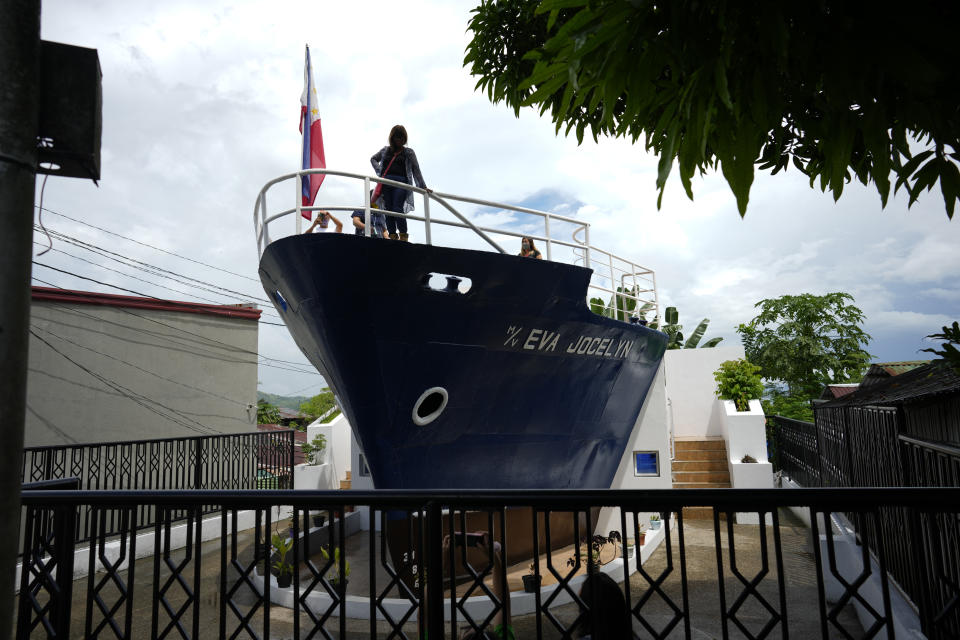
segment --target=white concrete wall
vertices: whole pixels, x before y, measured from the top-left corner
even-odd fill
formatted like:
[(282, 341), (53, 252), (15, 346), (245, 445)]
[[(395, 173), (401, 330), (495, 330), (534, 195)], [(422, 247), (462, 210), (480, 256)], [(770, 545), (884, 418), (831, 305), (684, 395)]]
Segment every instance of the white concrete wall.
[[(765, 416), (759, 399), (750, 400), (748, 411), (739, 412), (732, 400), (716, 400), (718, 411), (722, 416), (722, 430), (726, 444), (731, 484), (732, 488), (774, 488), (773, 468), (767, 457)], [(736, 523), (741, 524), (759, 524), (758, 513), (736, 513)], [(758, 462), (752, 463), (745, 463), (741, 461), (748, 454)], [(772, 514), (767, 514), (765, 518), (768, 524), (772, 524)]]
[(350, 471), (353, 478), (352, 469), (356, 468), (352, 461), (351, 451), (352, 443), (352, 429), (346, 417), (342, 413), (325, 425), (329, 430), (327, 434), (328, 449), (337, 472), (339, 480), (345, 480)]
[[(651, 386), (611, 486), (612, 489), (672, 489), (672, 476), (667, 406), (667, 388), (665, 382), (665, 365), (661, 364)], [(633, 452), (638, 451), (659, 451), (660, 473), (657, 477), (635, 475)], [(621, 531), (620, 508), (603, 508), (600, 514), (595, 531), (599, 535), (607, 535), (610, 530)], [(626, 541), (635, 535), (631, 524), (628, 520), (628, 532), (620, 532)], [(649, 513), (641, 514), (640, 523), (645, 526), (649, 525)]]
[[(31, 309), (31, 327), (54, 348), (30, 336), (25, 446), (116, 441), (256, 431), (258, 321), (252, 319), (232, 318), (194, 313), (34, 300)], [(129, 396), (143, 396), (156, 411), (146, 408)]]
[(716, 382), (712, 373), (717, 370), (722, 362), (745, 357), (743, 347), (739, 346), (721, 346), (704, 349), (686, 349), (668, 350), (665, 355), (666, 392), (669, 399), (675, 437), (705, 437), (722, 435), (722, 420), (715, 401)]
[[(351, 456), (350, 458), (353, 470), (351, 473), (351, 489), (356, 490), (372, 490), (375, 488), (371, 475), (361, 476), (361, 465), (359, 460), (362, 450), (351, 429), (349, 429), (350, 433), (351, 451)], [(370, 512), (369, 507), (363, 506), (358, 506), (356, 510), (360, 513), (362, 530), (370, 530)], [(374, 522), (377, 531), (380, 531), (379, 522)]]

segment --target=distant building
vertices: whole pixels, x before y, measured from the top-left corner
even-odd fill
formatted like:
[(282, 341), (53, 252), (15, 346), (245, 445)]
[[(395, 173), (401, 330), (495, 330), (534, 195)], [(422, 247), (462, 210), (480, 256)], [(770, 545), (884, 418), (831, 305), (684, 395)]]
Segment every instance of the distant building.
[(930, 363), (930, 360), (922, 360), (918, 361), (905, 361), (899, 362), (877, 363), (872, 364), (864, 376), (860, 384), (861, 387), (868, 388), (877, 384), (891, 377), (899, 375)]
[(256, 431), (258, 321), (261, 310), (247, 306), (213, 305), (37, 287), (32, 292), (25, 446), (131, 440)]

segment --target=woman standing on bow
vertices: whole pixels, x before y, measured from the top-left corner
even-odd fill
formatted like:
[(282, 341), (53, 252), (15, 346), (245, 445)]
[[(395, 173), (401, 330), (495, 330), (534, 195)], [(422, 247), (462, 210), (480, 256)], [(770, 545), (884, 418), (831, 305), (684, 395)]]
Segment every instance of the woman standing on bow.
[[(426, 186), (416, 156), (413, 150), (405, 146), (408, 138), (405, 128), (401, 125), (396, 125), (391, 129), (388, 139), (389, 144), (381, 149), (371, 157), (371, 163), (377, 175), (398, 182), (413, 184), (426, 190)], [(408, 213), (414, 209), (413, 192), (405, 188), (383, 185), (381, 209), (388, 212), (386, 221), (390, 239), (408, 241), (407, 220), (403, 217), (389, 215), (389, 212)]]

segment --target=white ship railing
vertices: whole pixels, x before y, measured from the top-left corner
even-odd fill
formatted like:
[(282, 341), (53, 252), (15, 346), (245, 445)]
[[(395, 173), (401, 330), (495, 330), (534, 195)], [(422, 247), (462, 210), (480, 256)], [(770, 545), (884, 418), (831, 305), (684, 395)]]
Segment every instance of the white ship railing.
[[(271, 242), (270, 225), (287, 216), (294, 216), (296, 234), (302, 233), (303, 212), (320, 210), (350, 212), (360, 209), (365, 211), (364, 220), (370, 221), (372, 184), (377, 183), (405, 188), (421, 198), (423, 215), (382, 212), (388, 215), (424, 222), (425, 244), (434, 245), (434, 227), (451, 227), (469, 229), (500, 253), (509, 253), (495, 240), (495, 235), (515, 238), (528, 237), (543, 244), (545, 260), (562, 260), (555, 247), (568, 248), (572, 257), (569, 262), (594, 269), (587, 295), (595, 302), (599, 297), (604, 315), (627, 321), (632, 314), (643, 317), (652, 312), (648, 320), (660, 319), (658, 297), (654, 271), (593, 245), (590, 241), (590, 223), (553, 213), (502, 203), (429, 190), (379, 177), (326, 169), (311, 169), (283, 175), (266, 183), (259, 192), (254, 207), (254, 224), (259, 257)], [(317, 203), (308, 207), (301, 206), (301, 177), (316, 174), (353, 180), (362, 188), (362, 205), (349, 206)], [(462, 203), (539, 217), (543, 223), (543, 233), (539, 235), (504, 227), (483, 226), (476, 224), (454, 206), (453, 202)], [(268, 195), (275, 186), (288, 181), (293, 185), (280, 199), (287, 202), (288, 195), (294, 195), (294, 206), (271, 213), (268, 207)], [(569, 240), (560, 237), (554, 228), (559, 223), (574, 227)], [(444, 220), (431, 212), (431, 204), (438, 205), (453, 218)], [(365, 235), (370, 236), (372, 225), (366, 224)], [(323, 189), (318, 195), (318, 200), (329, 191)]]

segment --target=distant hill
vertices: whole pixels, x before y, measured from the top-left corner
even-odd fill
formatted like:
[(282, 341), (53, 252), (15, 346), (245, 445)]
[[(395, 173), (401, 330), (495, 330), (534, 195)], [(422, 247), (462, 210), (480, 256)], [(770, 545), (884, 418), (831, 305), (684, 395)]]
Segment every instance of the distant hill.
[(298, 410), (300, 405), (310, 399), (313, 396), (284, 396), (263, 392), (258, 390), (258, 400), (264, 400), (278, 407), (286, 408), (294, 410)]

